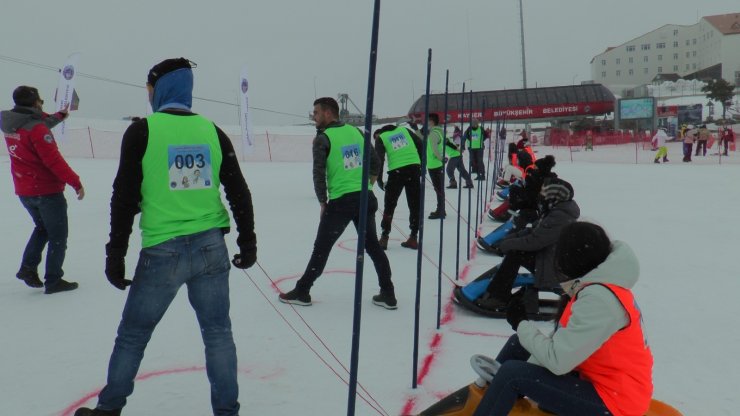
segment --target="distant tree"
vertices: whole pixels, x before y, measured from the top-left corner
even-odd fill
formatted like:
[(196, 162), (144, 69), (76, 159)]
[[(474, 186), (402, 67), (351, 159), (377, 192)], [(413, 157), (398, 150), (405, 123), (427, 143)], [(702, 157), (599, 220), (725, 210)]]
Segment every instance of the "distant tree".
[(720, 102), (722, 106), (722, 118), (724, 121), (726, 114), (726, 109), (734, 96), (735, 86), (722, 78), (718, 79), (713, 79), (708, 81), (706, 85), (700, 90), (705, 93), (708, 99)]

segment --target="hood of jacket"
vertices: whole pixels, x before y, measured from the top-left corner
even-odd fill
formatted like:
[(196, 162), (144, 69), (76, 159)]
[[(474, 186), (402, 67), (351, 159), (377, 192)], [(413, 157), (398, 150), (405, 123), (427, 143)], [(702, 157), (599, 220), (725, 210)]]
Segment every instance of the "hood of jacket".
[(639, 262), (635, 253), (625, 242), (616, 240), (612, 242), (612, 248), (610, 253), (606, 260), (597, 267), (579, 279), (575, 279), (563, 283), (563, 287), (568, 289), (566, 291), (571, 296), (586, 285), (595, 283), (612, 284), (629, 289), (632, 289), (637, 282), (639, 277)]
[(157, 81), (155, 86), (151, 104), (154, 112), (161, 111), (167, 108), (189, 110), (192, 108), (192, 92), (194, 83), (192, 70), (188, 68), (183, 68), (168, 73), (164, 75)]
[(30, 126), (44, 119), (42, 111), (35, 108), (22, 106), (17, 106), (12, 109), (0, 112), (0, 128), (3, 133), (10, 134), (15, 133), (20, 129), (26, 126)]

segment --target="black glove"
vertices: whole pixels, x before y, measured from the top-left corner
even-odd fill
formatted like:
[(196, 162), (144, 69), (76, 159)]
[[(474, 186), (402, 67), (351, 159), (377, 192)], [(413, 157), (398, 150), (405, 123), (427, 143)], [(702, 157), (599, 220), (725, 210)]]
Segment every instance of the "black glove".
[(506, 318), (508, 322), (511, 326), (514, 331), (516, 331), (521, 321), (527, 320), (525, 307), (522, 297), (516, 297), (511, 300), (507, 306), (506, 313)]
[(382, 177), (379, 176), (377, 180), (377, 183), (379, 187), (382, 191), (385, 191), (385, 184)]
[(235, 267), (242, 269), (247, 269), (251, 267), (256, 263), (257, 257), (257, 249), (255, 245), (250, 247), (240, 247), (240, 253), (233, 256), (232, 263)]
[(125, 250), (112, 248), (106, 243), (106, 252), (105, 273), (108, 280), (113, 286), (121, 290), (125, 290), (127, 286), (131, 285), (132, 281), (128, 279), (125, 279), (125, 263), (124, 259), (125, 255)]

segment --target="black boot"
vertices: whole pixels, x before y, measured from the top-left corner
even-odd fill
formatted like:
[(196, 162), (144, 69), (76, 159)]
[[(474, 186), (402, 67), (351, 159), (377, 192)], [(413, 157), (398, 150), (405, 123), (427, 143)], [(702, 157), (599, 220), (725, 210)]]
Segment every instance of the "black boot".
[(22, 267), (16, 275), (17, 278), (25, 282), (26, 285), (33, 288), (40, 288), (44, 286), (43, 282), (39, 278), (38, 274), (35, 270), (29, 269), (31, 268)]
[(654, 163), (659, 164), (660, 163), (659, 159), (654, 159)]
[(449, 189), (456, 189), (457, 187), (457, 183), (455, 179), (451, 179), (448, 186), (446, 187)]
[(53, 294), (61, 292), (69, 291), (74, 290), (78, 288), (78, 283), (74, 282), (69, 282), (65, 280), (61, 279), (52, 286), (48, 286), (45, 290), (45, 294)]

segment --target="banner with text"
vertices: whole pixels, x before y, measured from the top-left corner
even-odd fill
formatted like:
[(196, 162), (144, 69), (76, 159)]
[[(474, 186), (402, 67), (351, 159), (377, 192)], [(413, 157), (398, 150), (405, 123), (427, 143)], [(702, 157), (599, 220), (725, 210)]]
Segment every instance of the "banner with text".
[(247, 75), (247, 69), (245, 66), (242, 70), (240, 80), (240, 122), (242, 134), (243, 148), (245, 154), (251, 154), (254, 150), (254, 144), (251, 132), (251, 122), (249, 114), (249, 106), (248, 93), (249, 85)]
[[(77, 73), (77, 67), (80, 56), (80, 53), (74, 53), (67, 58), (60, 72), (59, 81), (56, 94), (56, 111), (60, 111), (65, 108), (70, 111), (73, 110), (74, 92), (74, 86)], [(59, 141), (63, 141), (66, 133), (66, 120), (56, 126), (53, 131), (55, 138)], [(75, 109), (78, 105), (74, 105)]]

